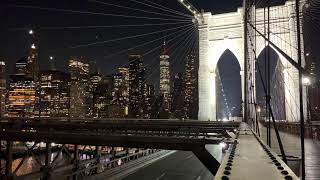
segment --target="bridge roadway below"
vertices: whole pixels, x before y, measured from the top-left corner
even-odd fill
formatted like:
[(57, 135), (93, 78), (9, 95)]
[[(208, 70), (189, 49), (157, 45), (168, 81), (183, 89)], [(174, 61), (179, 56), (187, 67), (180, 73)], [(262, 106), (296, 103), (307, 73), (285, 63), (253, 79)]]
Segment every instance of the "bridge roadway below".
[[(122, 179), (125, 180), (138, 180), (136, 179), (143, 180), (212, 180), (213, 176), (210, 172), (199, 160), (192, 152), (188, 151), (178, 151), (174, 153), (138, 171)], [(220, 151), (221, 154), (221, 148)]]
[[(48, 119), (44, 120), (40, 119), (22, 119), (16, 120), (8, 119), (0, 120), (1, 129), (0, 134), (1, 140), (12, 141), (41, 141), (50, 143), (91, 145), (104, 146), (116, 146), (146, 148), (171, 149), (186, 151), (192, 151), (193, 153), (211, 173), (217, 179), (259, 179), (263, 180), (276, 179), (298, 179), (288, 166), (259, 139), (247, 124), (234, 122), (215, 122), (193, 121), (169, 120), (100, 120), (89, 119), (81, 120), (66, 120)], [(227, 143), (231, 145), (221, 162), (210, 153), (206, 146), (214, 144), (216, 145), (222, 142)]]
[[(222, 157), (221, 147), (217, 146), (210, 146), (206, 147), (208, 150), (222, 164), (214, 178), (215, 180), (232, 179), (242, 180), (255, 179), (264, 180), (277, 179), (299, 179), (290, 169), (274, 152), (264, 145), (262, 141), (257, 137), (248, 129), (243, 129), (239, 134), (237, 145), (230, 148), (228, 152)], [(136, 179), (147, 180), (151, 179), (156, 180), (168, 180), (175, 179), (180, 180), (184, 179), (189, 180), (212, 180), (213, 176), (191, 152), (185, 152), (181, 151), (175, 153), (136, 172), (123, 179), (128, 180), (132, 180)]]

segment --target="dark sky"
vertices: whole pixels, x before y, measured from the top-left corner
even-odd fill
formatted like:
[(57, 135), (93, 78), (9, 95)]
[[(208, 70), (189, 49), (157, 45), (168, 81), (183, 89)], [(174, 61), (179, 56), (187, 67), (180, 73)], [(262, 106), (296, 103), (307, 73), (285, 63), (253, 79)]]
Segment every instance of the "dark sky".
[[(42, 0), (40, 1), (21, 0), (17, 1), (1, 1), (0, 8), (0, 20), (1, 24), (0, 33), (0, 57), (6, 61), (9, 66), (8, 71), (12, 74), (14, 62), (21, 57), (26, 55), (31, 42), (27, 32), (30, 27), (37, 27), (40, 46), (40, 61), (41, 69), (48, 69), (49, 65), (49, 56), (54, 56), (57, 69), (67, 71), (67, 63), (70, 56), (84, 56), (90, 61), (104, 74), (109, 74), (116, 68), (125, 65), (128, 61), (128, 54), (145, 54), (144, 61), (147, 66), (148, 72), (147, 78), (148, 82), (158, 86), (159, 76), (159, 56), (162, 51), (161, 45), (165, 35), (171, 58), (172, 75), (176, 72), (181, 71), (184, 67), (184, 59), (186, 50), (195, 47), (193, 42), (196, 42), (196, 33), (191, 34), (186, 26), (192, 25), (191, 20), (186, 17), (164, 11), (141, 4), (147, 0), (100, 0), (100, 2), (110, 3), (108, 5), (86, 0)], [(242, 0), (194, 0), (190, 1), (199, 9), (203, 9), (215, 13), (221, 13), (234, 11), (242, 5)], [(148, 0), (182, 13), (189, 14), (176, 0)], [(233, 58), (232, 54), (228, 53), (220, 59), (225, 63), (221, 63), (219, 69), (228, 69), (230, 63), (227, 61)], [(231, 89), (229, 94), (233, 95), (231, 104), (238, 104), (238, 90), (232, 90), (231, 86), (226, 85), (226, 89)], [(308, 27), (306, 32), (315, 34), (320, 29)], [(229, 77), (239, 78), (239, 73), (234, 70)], [(317, 44), (308, 42), (308, 46), (314, 49), (318, 48)], [(92, 28), (84, 28), (87, 26), (112, 26), (114, 27)], [(119, 17), (119, 15), (146, 17), (144, 18)], [(136, 25), (141, 26), (123, 27), (118, 27), (125, 24)], [(59, 9), (72, 10), (75, 12), (58, 11), (52, 9)], [(151, 12), (151, 13), (132, 10), (133, 8)], [(140, 36), (135, 38), (125, 38), (131, 36)], [(234, 82), (229, 80), (227, 76), (227, 81), (222, 83)], [(320, 51), (314, 51), (315, 57)], [(109, 41), (121, 38), (125, 39), (114, 41)], [(313, 17), (312, 13), (309, 14), (308, 18)], [(150, 33), (144, 37), (139, 35)], [(180, 33), (175, 34), (173, 33), (180, 30)], [(38, 8), (51, 8), (51, 10)], [(110, 5), (111, 4), (118, 5), (118, 7)], [(126, 9), (119, 6), (129, 7)], [(162, 24), (160, 25), (151, 25), (149, 24)], [(311, 10), (316, 11), (317, 7)], [(132, 48), (139, 45), (139, 48)], [(100, 43), (107, 40), (109, 42)], [(221, 80), (225, 79), (225, 74)], [(158, 30), (163, 32), (156, 33)], [(98, 43), (89, 46), (92, 43)], [(311, 0), (315, 2), (319, 0)]]
[[(8, 1), (1, 8), (1, 24), (6, 27), (1, 29), (0, 38), (0, 57), (3, 57), (9, 64), (9, 73), (12, 69), (12, 64), (20, 57), (26, 54), (30, 45), (30, 39), (27, 32), (30, 27), (37, 26), (38, 30), (40, 46), (40, 62), (42, 69), (48, 68), (48, 57), (54, 55), (58, 69), (65, 70), (67, 66), (67, 61), (70, 56), (85, 56), (91, 61), (95, 61), (100, 70), (104, 73), (108, 73), (113, 69), (127, 62), (127, 57), (128, 53), (138, 53), (142, 54), (147, 52), (162, 44), (162, 37), (180, 29), (172, 30), (140, 37), (89, 46), (74, 48), (70, 47), (136, 35), (169, 29), (187, 25), (187, 18), (182, 16), (179, 20), (168, 20), (178, 18), (170, 16), (177, 16), (177, 15), (139, 4), (133, 1), (123, 0), (100, 0), (103, 2), (164, 14), (162, 15), (136, 11), (85, 0), (71, 0), (67, 1), (59, 0), (54, 1)], [(214, 12), (226, 12), (231, 10), (235, 10), (238, 5), (241, 5), (241, 1), (237, 0), (230, 4), (222, 0), (215, 1), (197, 0), (194, 4), (200, 9), (212, 10)], [(37, 8), (17, 7), (16, 5), (48, 8), (65, 9), (78, 11), (82, 11), (133, 16), (142, 16), (152, 18), (162, 18), (160, 19), (145, 19), (118, 17), (107, 15), (96, 15), (90, 14), (65, 12), (50, 10), (42, 10)], [(180, 49), (179, 42), (172, 44), (180, 39), (178, 37), (169, 42), (167, 46), (174, 45), (169, 49), (169, 53), (177, 52), (173, 55), (172, 60), (176, 66), (172, 69), (182, 70), (182, 55), (184, 51)], [(161, 24), (164, 23), (180, 23), (167, 25), (133, 27), (93, 28), (65, 29), (66, 27), (75, 26), (107, 26), (127, 24)], [(166, 7), (188, 14), (180, 4), (174, 0), (154, 0), (152, 1)], [(147, 64), (158, 64), (153, 61), (157, 59), (162, 50), (160, 48), (147, 55), (144, 59)], [(156, 39), (160, 39), (144, 46), (124, 52), (112, 57), (105, 57), (112, 54)], [(59, 27), (63, 29), (51, 29), (47, 27)], [(183, 38), (188, 37), (180, 35), (181, 45)], [(174, 37), (174, 34), (167, 39)]]

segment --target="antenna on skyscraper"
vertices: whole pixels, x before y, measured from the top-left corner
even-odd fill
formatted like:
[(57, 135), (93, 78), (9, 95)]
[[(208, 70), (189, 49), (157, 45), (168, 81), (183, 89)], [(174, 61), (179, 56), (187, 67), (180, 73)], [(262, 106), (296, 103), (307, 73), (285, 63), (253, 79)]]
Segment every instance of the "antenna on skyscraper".
[(163, 49), (163, 55), (167, 55), (168, 54), (167, 50), (168, 51), (166, 47), (166, 40), (164, 38)]

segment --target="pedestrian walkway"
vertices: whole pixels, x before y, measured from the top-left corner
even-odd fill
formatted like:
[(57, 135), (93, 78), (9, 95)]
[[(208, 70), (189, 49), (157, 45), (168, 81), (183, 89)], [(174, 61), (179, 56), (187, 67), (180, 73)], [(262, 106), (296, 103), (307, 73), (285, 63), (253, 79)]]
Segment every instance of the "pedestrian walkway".
[[(305, 151), (306, 163), (305, 161), (306, 169), (306, 179), (309, 180), (320, 180), (320, 142), (315, 140), (309, 139), (305, 139)], [(299, 136), (283, 132), (280, 132), (280, 134), (286, 155), (295, 156), (300, 158), (301, 156), (300, 138)], [(271, 135), (272, 138), (271, 147), (276, 153), (281, 154), (280, 151), (274, 130), (272, 128)], [(261, 138), (265, 141), (263, 142), (268, 142), (266, 141), (267, 133), (266, 128), (260, 124)]]

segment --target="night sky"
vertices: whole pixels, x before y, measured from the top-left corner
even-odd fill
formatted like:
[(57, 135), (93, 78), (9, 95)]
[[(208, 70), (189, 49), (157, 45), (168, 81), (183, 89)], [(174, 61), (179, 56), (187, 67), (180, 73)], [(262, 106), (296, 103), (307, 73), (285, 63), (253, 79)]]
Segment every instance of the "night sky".
[[(177, 16), (177, 15), (139, 4), (133, 1), (123, 0), (105, 0), (104, 2), (132, 8), (141, 9), (158, 13), (163, 13), (169, 16), (130, 10), (105, 4), (95, 2), (91, 2), (87, 0), (62, 1), (10, 1), (1, 6), (1, 23), (6, 28), (1, 28), (0, 39), (0, 57), (4, 58), (9, 64), (9, 72), (11, 72), (13, 63), (27, 53), (30, 45), (30, 40), (27, 33), (30, 27), (36, 27), (41, 30), (38, 30), (40, 46), (40, 62), (42, 70), (48, 68), (48, 64), (49, 56), (54, 56), (57, 68), (61, 70), (66, 70), (67, 66), (67, 61), (70, 56), (83, 56), (96, 63), (102, 73), (109, 73), (115, 68), (127, 62), (127, 55), (130, 53), (143, 54), (162, 44), (163, 40), (160, 38), (180, 29), (173, 29), (173, 30), (136, 38), (128, 39), (75, 48), (70, 47), (81, 45), (147, 33), (189, 25), (186, 21), (191, 19), (181, 16), (181, 21), (167, 19), (179, 19), (168, 15)], [(227, 3), (223, 0), (214, 1), (198, 0), (193, 4), (200, 9), (211, 10), (218, 13), (223, 12), (233, 11), (242, 4), (240, 0), (234, 1), (234, 3)], [(36, 8), (18, 7), (15, 5), (24, 6), (63, 9), (111, 14), (117, 14), (133, 16), (141, 16), (153, 18), (163, 18), (161, 19), (143, 19), (119, 17), (104, 15), (98, 15), (42, 10)], [(182, 62), (182, 47), (178, 43), (172, 44), (180, 39), (176, 38), (168, 43), (169, 47), (173, 45), (169, 51), (169, 55), (176, 51), (171, 59), (175, 62), (174, 70), (181, 71), (183, 66)], [(134, 27), (121, 27), (89, 28), (67, 29), (67, 27), (74, 26), (113, 26), (125, 24), (161, 24), (163, 23), (178, 23), (180, 24)], [(189, 14), (176, 0), (153, 0), (158, 4), (184, 13)], [(153, 61), (161, 54), (162, 48), (159, 48), (143, 58), (146, 64), (158, 64)], [(109, 55), (159, 38), (159, 40), (132, 50), (110, 57)], [(187, 36), (180, 36), (182, 42)], [(63, 29), (49, 29), (53, 27)], [(167, 41), (174, 36), (173, 34)]]
[[(192, 27), (191, 19), (140, 4), (134, 1), (145, 2), (140, 0), (100, 0), (100, 2), (110, 3), (108, 5), (92, 1), (84, 0), (63, 0), (45, 1), (1, 1), (0, 8), (0, 20), (1, 24), (0, 33), (0, 57), (6, 61), (8, 65), (8, 72), (12, 74), (14, 62), (21, 57), (26, 55), (30, 46), (30, 38), (27, 31), (32, 27), (38, 28), (38, 34), (40, 46), (40, 61), (41, 69), (49, 69), (49, 56), (55, 56), (55, 64), (58, 70), (66, 71), (68, 60), (70, 56), (84, 56), (89, 60), (92, 66), (92, 70), (97, 70), (104, 74), (111, 74), (115, 68), (128, 64), (128, 54), (145, 54), (144, 61), (147, 66), (148, 73), (147, 78), (149, 83), (156, 85), (158, 88), (159, 74), (159, 56), (162, 51), (161, 46), (166, 35), (167, 46), (171, 57), (172, 75), (183, 70), (184, 66), (184, 58), (188, 47), (193, 48), (196, 41), (196, 33), (191, 34), (191, 31), (186, 31), (187, 27)], [(242, 5), (242, 0), (193, 0), (191, 1), (198, 9), (202, 9), (216, 13), (221, 13), (234, 11)], [(230, 105), (234, 106), (239, 103), (239, 89), (232, 88), (232, 82), (236, 82), (239, 77), (239, 72), (233, 71), (226, 75), (222, 75), (222, 80), (225, 85), (230, 98)], [(175, 0), (151, 0), (153, 2), (186, 14), (190, 14)], [(233, 57), (232, 53), (227, 53), (221, 58), (223, 62), (219, 64), (220, 71), (228, 68)], [(127, 38), (125, 37), (135, 36), (147, 33), (158, 32), (156, 31), (164, 31), (135, 38)], [(86, 26), (112, 26), (114, 27), (87, 28), (83, 28)], [(77, 11), (78, 12), (63, 12), (52, 9), (61, 9)], [(117, 15), (147, 17), (141, 18), (120, 17)], [(142, 26), (122, 27), (118, 27), (125, 24), (136, 25)], [(141, 12), (132, 10), (134, 8), (154, 13)], [(127, 7), (132, 9), (127, 9), (110, 5), (111, 4)], [(37, 7), (46, 8), (51, 8), (51, 10), (40, 9)], [(171, 34), (181, 29), (181, 33)], [(114, 41), (110, 41), (119, 38), (125, 39)], [(314, 43), (308, 43), (314, 48)], [(93, 14), (88, 12), (101, 13), (99, 14)], [(131, 48), (140, 45), (142, 45), (138, 48)], [(89, 46), (92, 43), (97, 43)]]

